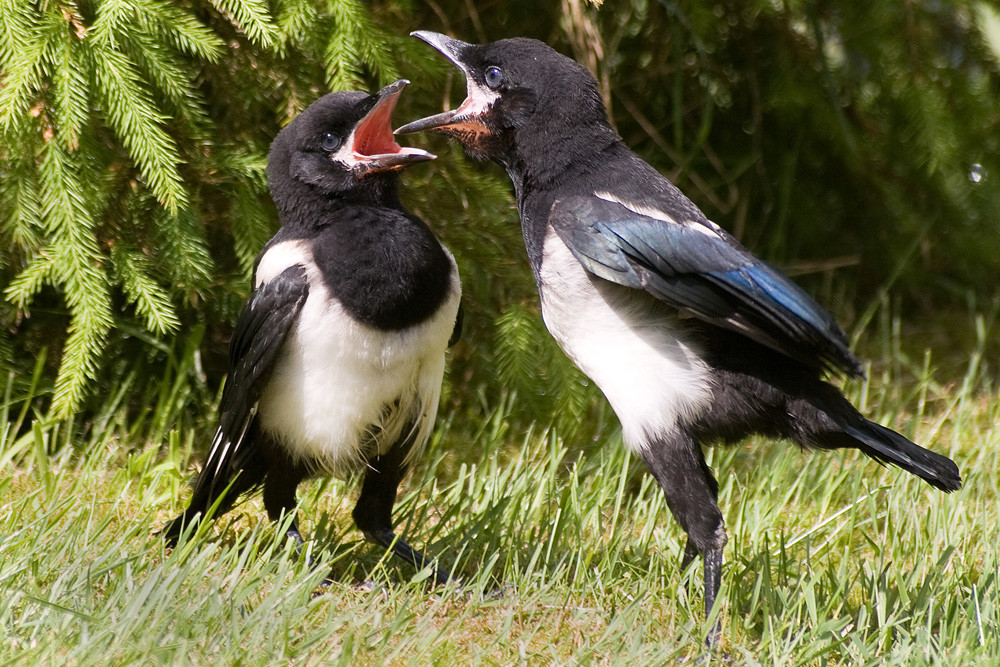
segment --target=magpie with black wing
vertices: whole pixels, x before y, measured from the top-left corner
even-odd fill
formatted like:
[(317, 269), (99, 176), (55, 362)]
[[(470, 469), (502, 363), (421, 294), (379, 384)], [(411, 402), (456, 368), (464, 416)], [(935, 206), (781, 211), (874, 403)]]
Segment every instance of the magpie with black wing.
[(830, 372), (860, 377), (862, 368), (833, 318), (789, 279), (750, 253), (695, 206), (674, 185), (626, 147), (610, 125), (594, 78), (580, 65), (538, 41), (518, 37), (476, 46), (429, 31), (412, 33), (445, 54), (466, 76), (467, 97), (458, 108), (399, 127), (397, 134), (429, 130), (456, 137), (471, 156), (495, 161), (505, 168), (514, 185), (528, 255), (539, 290), (544, 323), (569, 357), (602, 389), (622, 423), (625, 445), (642, 459), (663, 488), (669, 508), (688, 536), (684, 566), (700, 554), (704, 558), (705, 612), (708, 617), (720, 588), (723, 547), (728, 539), (717, 500), (718, 485), (703, 456), (702, 445), (735, 441), (754, 433), (792, 440), (804, 448), (856, 448), (880, 462), (894, 464), (948, 493), (962, 486), (958, 469), (950, 459), (925, 450), (894, 431), (866, 420), (823, 375)]
[[(214, 507), (213, 519), (228, 511), (243, 495), (262, 488), (264, 505), (271, 520), (296, 511), (296, 486), (310, 476), (363, 474), (362, 489), (352, 516), (365, 537), (420, 568), (427, 559), (392, 532), (391, 513), (400, 481), (429, 438), (438, 407), (447, 349), (459, 336), (460, 281), (454, 259), (424, 223), (403, 208), (398, 197), (398, 171), (405, 166), (435, 158), (431, 153), (395, 143), (390, 116), (407, 81), (400, 80), (375, 94), (341, 92), (324, 95), (282, 129), (271, 146), (268, 164), (269, 186), (282, 226), (256, 259), (251, 296), (238, 319), (230, 347), (230, 370), (221, 401), (218, 429), (187, 510), (164, 528), (166, 538), (175, 543), (187, 525), (200, 519)], [(301, 544), (297, 521), (291, 521), (289, 535)], [(438, 583), (448, 582), (447, 573), (434, 568)]]

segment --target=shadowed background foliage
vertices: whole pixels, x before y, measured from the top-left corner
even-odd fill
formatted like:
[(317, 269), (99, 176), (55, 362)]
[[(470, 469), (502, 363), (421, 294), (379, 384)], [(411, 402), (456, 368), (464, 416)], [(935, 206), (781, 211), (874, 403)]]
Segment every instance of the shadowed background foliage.
[[(427, 28), (476, 42), (521, 35), (542, 39), (595, 72), (617, 128), (630, 146), (676, 182), (707, 214), (756, 252), (789, 273), (834, 311), (865, 353), (865, 328), (880, 303), (904, 314), (914, 350), (933, 347), (946, 375), (950, 351), (963, 349), (962, 335), (949, 326), (953, 312), (996, 312), (1000, 253), (1000, 13), (996, 2), (915, 0), (907, 3), (662, 0), (611, 3), (438, 0), (432, 2), (336, 0), (124, 0), (0, 2), (0, 353), (15, 392), (38, 397), (32, 409), (57, 418), (76, 413), (79, 427), (120, 408), (137, 425), (163, 400), (185, 402), (191, 422), (201, 422), (223, 379), (230, 328), (247, 294), (252, 260), (278, 223), (264, 183), (267, 148), (282, 124), (330, 89), (373, 89), (403, 76), (413, 81), (395, 113), (397, 122), (436, 112), (462, 98), (463, 82), (441, 57), (406, 33)], [(452, 358), (448, 397), (454, 410), (474, 413), (514, 392), (523, 399), (518, 413), (525, 420), (558, 421), (564, 430), (597, 430), (594, 392), (543, 332), (507, 179), (495, 166), (472, 164), (440, 137), (406, 137), (440, 155), (437, 161), (404, 173), (405, 202), (434, 229), (459, 258), (465, 290), (466, 334)], [(152, 424), (147, 437), (161, 436), (166, 425)]]

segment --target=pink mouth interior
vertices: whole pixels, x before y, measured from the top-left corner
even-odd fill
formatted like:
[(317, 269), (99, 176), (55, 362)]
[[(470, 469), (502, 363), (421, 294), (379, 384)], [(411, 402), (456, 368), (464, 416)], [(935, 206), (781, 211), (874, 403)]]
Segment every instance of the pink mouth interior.
[(377, 106), (355, 130), (354, 145), (354, 153), (363, 156), (369, 156), (400, 153), (404, 151), (399, 144), (395, 142), (391, 125), (391, 117), (397, 98), (392, 97)]

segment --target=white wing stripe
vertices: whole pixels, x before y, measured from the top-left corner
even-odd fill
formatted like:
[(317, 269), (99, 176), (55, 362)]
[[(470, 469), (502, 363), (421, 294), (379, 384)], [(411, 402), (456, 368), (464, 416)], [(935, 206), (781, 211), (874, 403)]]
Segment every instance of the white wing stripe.
[(608, 202), (617, 204), (639, 215), (672, 224), (677, 224), (717, 239), (719, 227), (710, 221), (706, 221), (708, 226), (699, 221), (689, 220), (678, 221), (663, 210), (634, 202), (624, 200), (607, 191), (598, 191), (593, 194), (598, 198)]

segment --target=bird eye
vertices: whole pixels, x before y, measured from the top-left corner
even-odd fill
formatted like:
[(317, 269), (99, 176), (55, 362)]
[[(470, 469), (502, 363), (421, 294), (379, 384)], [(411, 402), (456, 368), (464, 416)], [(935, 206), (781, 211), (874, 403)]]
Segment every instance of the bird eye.
[(325, 133), (321, 139), (321, 148), (325, 151), (332, 152), (341, 146), (341, 139), (332, 133)]
[(488, 87), (492, 89), (497, 89), (503, 81), (503, 73), (498, 67), (492, 66), (485, 71), (485, 82)]

